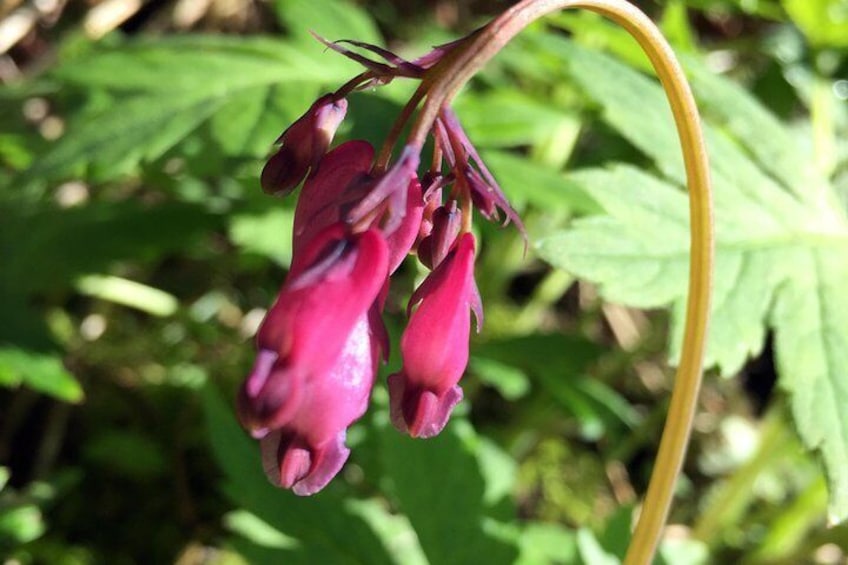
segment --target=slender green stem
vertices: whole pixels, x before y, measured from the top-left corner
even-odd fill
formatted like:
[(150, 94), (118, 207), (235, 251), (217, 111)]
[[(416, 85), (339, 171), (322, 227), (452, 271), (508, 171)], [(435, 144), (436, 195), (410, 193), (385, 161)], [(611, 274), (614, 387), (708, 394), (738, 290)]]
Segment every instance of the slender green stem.
[(655, 466), (641, 512), (625, 560), (626, 564), (649, 564), (656, 550), (673, 496), (673, 489), (686, 452), (700, 387), (707, 330), (712, 279), (714, 239), (712, 217), (712, 203), (707, 156), (696, 105), (685, 76), (670, 47), (651, 20), (631, 4), (623, 0), (524, 0), (503, 13), (469, 41), (468, 45), (433, 68), (426, 99), (410, 133), (409, 143), (421, 148), (441, 108), (448, 104), (463, 85), (515, 36), (530, 23), (552, 12), (568, 8), (583, 8), (599, 13), (624, 27), (637, 41), (649, 57), (668, 97), (681, 143), (689, 190), (691, 239), (689, 288), (683, 350)]

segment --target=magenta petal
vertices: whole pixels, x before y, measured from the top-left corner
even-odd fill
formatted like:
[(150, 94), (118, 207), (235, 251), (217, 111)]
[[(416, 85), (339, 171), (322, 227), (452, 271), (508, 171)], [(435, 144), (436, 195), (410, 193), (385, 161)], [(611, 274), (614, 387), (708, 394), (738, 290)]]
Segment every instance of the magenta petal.
[(344, 443), (346, 433), (343, 431), (320, 446), (314, 447), (308, 446), (298, 438), (287, 437), (278, 431), (261, 441), (263, 468), (270, 482), (276, 486), (291, 489), (296, 494), (302, 496), (312, 495), (324, 488), (341, 469), (349, 456), (349, 450)]
[[(420, 151), (413, 147), (407, 145), (396, 163), (381, 177), (375, 180), (373, 187), (357, 206), (348, 213), (346, 219), (348, 223), (356, 224), (370, 214), (385, 202), (388, 198), (401, 192), (405, 197), (409, 184), (416, 177), (420, 156)], [(395, 210), (387, 222), (385, 228), (387, 232), (392, 232), (402, 220), (404, 210)]]
[(370, 143), (360, 140), (352, 140), (342, 144), (327, 153), (305, 183), (296, 206), (293, 230), (294, 234), (293, 251), (295, 255), (319, 232), (341, 219), (341, 207), (344, 203), (345, 193), (357, 180), (366, 176), (371, 167), (374, 155), (374, 150)]
[(462, 389), (458, 386), (454, 386), (444, 391), (439, 395), (429, 390), (423, 389), (408, 389), (406, 380), (403, 373), (391, 375), (388, 379), (388, 383), (390, 395), (390, 414), (391, 420), (396, 429), (417, 438), (428, 438), (439, 434), (445, 426), (453, 409), (463, 398)]
[(369, 329), (376, 352), (375, 359), (381, 359), (384, 363), (388, 362), (390, 350), (390, 342), (388, 333), (384, 322), (382, 318), (382, 311), (386, 296), (388, 292), (388, 279), (382, 291), (368, 313), (368, 317)]
[(320, 445), (335, 437), (365, 412), (375, 376), (379, 351), (370, 329), (369, 317), (366, 313), (357, 322), (346, 342), (342, 351), (332, 368), (325, 373), (316, 375), (306, 383), (303, 400), (289, 427), (311, 445)]
[(309, 474), (312, 466), (312, 454), (309, 449), (294, 442), (281, 442), (280, 447), (279, 460), (279, 469), (280, 485), (284, 488), (291, 488)]
[(279, 447), (282, 435), (281, 430), (275, 430), (260, 439), (260, 444), (261, 458), (263, 470), (267, 478), (274, 486), (281, 487), (279, 460)]
[(400, 265), (409, 253), (419, 234), (424, 210), (424, 203), (421, 191), (421, 187), (417, 179), (413, 178), (409, 185), (406, 197), (405, 213), (401, 221), (393, 232), (385, 234), (389, 250), (389, 274), (393, 273)]
[(401, 339), (401, 348), (405, 371), (414, 381), (432, 388), (445, 389), (457, 383), (467, 365), (470, 328), (470, 308), (475, 292), (473, 273), (474, 251), (474, 237), (467, 232), (459, 240), (455, 249), (412, 295), (410, 306), (420, 301), (418, 307), (412, 314), (408, 325)]
[(249, 376), (245, 382), (245, 390), (248, 396), (255, 397), (267, 381), (271, 371), (275, 363), (279, 357), (278, 354), (272, 351), (262, 349), (259, 352), (255, 361), (254, 366)]
[[(242, 386), (237, 397), (237, 412), (242, 425), (256, 438), (263, 437), (272, 429), (282, 426), (292, 418), (296, 412), (302, 397), (303, 379), (299, 372), (276, 361), (264, 374), (257, 373), (265, 368), (255, 369)], [(260, 366), (262, 363), (261, 356), (255, 365)]]
[(461, 215), (457, 209), (455, 201), (451, 201), (448, 206), (441, 206), (433, 212), (431, 221), (432, 225), (429, 235), (420, 242), (418, 248), (418, 256), (422, 263), (432, 269), (436, 268), (445, 258), (454, 244), (459, 233), (461, 225)]
[(263, 190), (267, 193), (279, 196), (284, 196), (290, 193), (303, 179), (307, 173), (310, 161), (310, 155), (288, 145), (284, 145), (271, 156), (263, 168), (260, 177), (260, 184)]
[[(343, 226), (335, 225), (318, 234), (303, 251), (293, 266), (294, 276), (290, 276), (281, 290), (278, 300), (270, 310), (257, 335), (258, 347), (274, 351), (289, 364), (302, 370), (305, 375), (319, 374), (329, 369), (335, 361), (358, 319), (368, 311), (383, 287), (387, 276), (388, 249), (385, 240), (378, 230), (372, 229), (359, 234), (347, 234)], [(328, 249), (332, 250), (331, 261), (321, 256)]]
[(294, 493), (300, 496), (306, 496), (314, 494), (324, 488), (338, 473), (343, 467), (349, 456), (350, 450), (344, 445), (346, 435), (343, 430), (332, 440), (312, 451), (311, 466), (309, 472), (293, 485), (292, 489)]
[(262, 440), (263, 466), (273, 484), (291, 489), (298, 495), (312, 494), (325, 486), (344, 464), (349, 452), (344, 443), (346, 429), (365, 412), (375, 375), (379, 348), (372, 333), (369, 315), (365, 314), (358, 320), (334, 366), (326, 373), (314, 375), (305, 381), (303, 398), (294, 417), (281, 430), (273, 432)]
[(359, 318), (364, 316), (377, 297), (386, 280), (388, 263), (388, 250), (386, 242), (377, 230), (372, 229), (357, 235), (349, 256), (339, 261), (338, 269), (331, 270), (321, 282), (303, 291), (296, 306), (298, 323), (296, 328), (290, 357), (292, 364), (305, 363), (311, 366), (314, 372), (324, 372), (330, 365), (319, 364), (319, 359), (335, 360), (341, 348)]
[(327, 95), (325, 103), (317, 103), (313, 106), (314, 110), (312, 161), (311, 166), (316, 167), (319, 161), (327, 151), (338, 129), (346, 114), (348, 106), (347, 100), (343, 98), (337, 99), (331, 95)]

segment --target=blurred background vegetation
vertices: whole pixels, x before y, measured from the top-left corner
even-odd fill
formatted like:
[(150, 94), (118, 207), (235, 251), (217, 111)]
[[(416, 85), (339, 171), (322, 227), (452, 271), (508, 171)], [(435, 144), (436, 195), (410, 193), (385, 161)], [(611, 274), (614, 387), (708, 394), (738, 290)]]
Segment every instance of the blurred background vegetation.
[[(378, 382), (369, 413), (350, 430), (351, 460), (325, 492), (304, 500), (270, 487), (262, 475), (257, 448), (234, 423), (232, 395), (253, 362), (252, 335), (283, 279), (289, 259), (293, 201), (265, 197), (258, 188), (258, 174), (276, 136), (318, 96), (357, 72), (355, 65), (323, 49), (308, 33), (374, 42), (410, 56), (471, 31), (511, 3), (490, 1), (194, 0), (4, 0), (0, 12), (0, 551), (6, 563), (615, 563), (626, 547), (632, 510), (646, 487), (667, 405), (685, 275), (685, 204), (674, 132), (660, 92), (634, 42), (597, 17), (572, 12), (527, 30), (470, 85), (456, 103), (458, 117), (526, 221), (532, 244), (526, 257), (517, 231), (482, 225), (477, 276), (488, 316), (463, 383), (467, 399), (442, 437), (424, 442), (401, 437), (388, 425), (385, 377), (398, 363), (395, 353)], [(719, 264), (710, 363), (689, 455), (660, 557), (666, 563), (845, 563), (848, 528), (837, 523), (846, 513), (848, 370), (848, 230), (844, 219), (848, 196), (848, 4), (843, 0), (688, 0), (637, 2), (663, 29), (683, 58), (709, 124), (719, 219)], [(380, 142), (412, 86), (399, 81), (382, 90), (356, 94), (340, 136)], [(387, 322), (397, 344), (406, 299), (420, 273), (411, 262), (402, 269), (387, 303)]]

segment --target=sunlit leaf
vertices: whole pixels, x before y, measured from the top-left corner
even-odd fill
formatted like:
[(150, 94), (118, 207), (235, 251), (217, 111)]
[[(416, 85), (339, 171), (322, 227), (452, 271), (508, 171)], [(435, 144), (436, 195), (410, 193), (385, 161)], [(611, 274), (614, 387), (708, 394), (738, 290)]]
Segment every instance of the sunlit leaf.
[(260, 254), (269, 258), (284, 267), (288, 267), (291, 258), (293, 210), (277, 207), (259, 215), (247, 214), (238, 215), (232, 218), (229, 229), (231, 240), (246, 251)]
[(424, 551), (431, 563), (470, 563), (484, 555), (487, 563), (511, 563), (515, 556), (515, 547), (486, 533), (483, 526), (487, 511), (484, 503), (485, 483), (473, 451), (478, 440), (467, 427), (461, 434), (461, 424), (453, 423), (438, 436), (425, 442), (414, 440), (397, 433), (391, 426), (385, 425), (380, 434), (383, 464), (390, 482), (390, 491), (396, 499), (401, 511), (408, 516)]
[[(779, 180), (793, 177), (776, 166), (769, 167), (780, 179), (771, 177), (747, 155), (766, 161), (763, 151), (742, 149), (756, 139), (744, 133), (752, 126), (728, 126), (737, 139), (708, 125), (707, 134), (712, 157), (716, 210), (717, 246), (713, 314), (707, 354), (708, 364), (718, 364), (726, 375), (736, 372), (749, 356), (760, 352), (768, 327), (775, 331), (780, 383), (790, 394), (794, 418), (806, 446), (821, 452), (829, 477), (832, 520), (843, 520), (848, 514), (848, 421), (841, 416), (848, 401), (848, 332), (843, 318), (848, 309), (848, 295), (842, 290), (848, 273), (848, 221), (831, 188), (787, 186)], [(599, 284), (606, 299), (641, 307), (674, 306), (675, 352), (679, 351), (688, 258), (688, 221), (686, 196), (678, 187), (628, 166), (619, 165), (593, 170), (572, 175), (607, 212), (575, 222), (571, 229), (540, 242), (540, 253), (554, 264)], [(675, 181), (681, 181), (680, 159), (668, 110), (659, 86), (634, 71), (602, 55), (571, 49), (574, 77), (602, 107), (604, 119), (655, 161), (660, 170)], [(722, 87), (706, 95), (738, 106), (741, 94)], [(769, 141), (779, 151), (780, 138)], [(610, 91), (610, 85), (627, 86)], [(700, 85), (709, 90), (709, 80)]]
[(791, 18), (807, 37), (812, 44), (818, 47), (843, 47), (848, 46), (848, 4), (843, 0), (782, 0), (782, 4)]
[(309, 97), (317, 93), (319, 84), (341, 81), (349, 71), (337, 55), (297, 48), (290, 42), (272, 39), (196, 35), (153, 40), (139, 40), (119, 47), (99, 49), (59, 66), (54, 74), (62, 83), (87, 91), (106, 90), (116, 98), (108, 104), (95, 104), (88, 110), (72, 116), (65, 135), (26, 171), (21, 182), (87, 174), (100, 179), (126, 173), (139, 163), (155, 160), (215, 115), (211, 130), (225, 151), (232, 153), (240, 151), (257, 156), (263, 154), (287, 123), (306, 109)]
[(366, 11), (352, 3), (346, 3), (330, 0), (275, 0), (274, 7), (279, 19), (285, 24), (291, 33), (309, 38), (309, 32), (315, 32), (331, 41), (350, 39), (378, 45), (382, 45), (382, 37), (371, 17)]
[(72, 402), (80, 402), (84, 396), (83, 390), (74, 376), (64, 368), (60, 359), (54, 355), (41, 353), (0, 344), (0, 386), (13, 387), (23, 385), (65, 401)]

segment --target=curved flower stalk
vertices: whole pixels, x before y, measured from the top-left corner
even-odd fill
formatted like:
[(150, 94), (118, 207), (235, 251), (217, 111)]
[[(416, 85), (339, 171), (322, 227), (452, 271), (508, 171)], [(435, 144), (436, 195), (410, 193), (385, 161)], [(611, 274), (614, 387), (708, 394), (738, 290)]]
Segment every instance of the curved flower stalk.
[[(277, 140), (282, 144), (263, 169), (262, 188), (267, 192), (284, 196), (306, 178), (295, 213), (293, 255), (290, 273), (257, 335), (258, 359), (240, 392), (238, 405), (241, 422), (262, 444), (264, 469), (273, 483), (303, 495), (319, 491), (341, 468), (350, 453), (344, 443), (346, 428), (364, 412), (381, 353), (385, 357), (388, 345), (380, 315), (391, 275), (406, 255), (412, 252), (431, 272), (409, 300), (410, 319), (400, 344), (404, 367), (388, 380), (393, 425), (416, 438), (440, 433), (463, 392), (458, 384), (467, 366), (471, 311), (481, 325), (482, 308), (472, 273), (476, 244), (470, 228), (474, 209), (487, 220), (512, 223), (524, 234), (523, 226), (449, 107), (460, 88), (513, 37), (534, 20), (562, 8), (587, 8), (612, 19), (632, 34), (647, 53), (669, 97), (684, 156), (690, 200), (691, 234), (690, 282), (683, 350), (656, 464), (625, 563), (650, 563), (657, 547), (689, 436), (700, 383), (709, 307), (713, 253), (712, 208), (706, 155), (694, 99), (670, 48), (650, 19), (624, 0), (523, 0), (471, 35), (442, 46), (411, 62), (382, 48), (350, 40), (322, 43), (366, 67), (364, 71), (334, 92), (323, 96)], [(366, 141), (352, 140), (329, 150), (332, 138), (346, 112), (349, 92), (388, 83), (397, 78), (421, 81), (377, 153)], [(420, 153), (428, 136), (434, 141), (433, 162), (419, 179)], [(396, 160), (391, 161), (395, 143), (414, 116), (410, 132)], [(346, 46), (370, 53), (368, 57)]]

